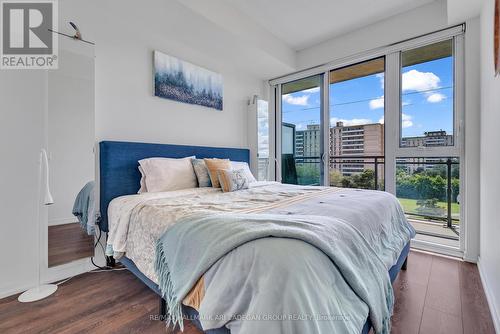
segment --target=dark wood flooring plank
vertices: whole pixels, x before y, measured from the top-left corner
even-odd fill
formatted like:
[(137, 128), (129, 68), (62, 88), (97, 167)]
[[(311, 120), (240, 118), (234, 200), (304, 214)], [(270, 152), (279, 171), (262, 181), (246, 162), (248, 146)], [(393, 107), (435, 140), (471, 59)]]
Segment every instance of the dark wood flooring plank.
[(495, 334), (494, 324), (491, 318), (491, 314), (482, 285), (477, 266), (471, 263), (463, 262), (460, 267), (460, 286), (462, 305), (462, 316), (463, 320), (464, 334), (473, 334), (477, 333), (488, 334)]
[(456, 316), (461, 317), (461, 302), (459, 278), (459, 269), (460, 261), (453, 259), (435, 256), (432, 260), (431, 272), (429, 279), (425, 303), (425, 306)]
[(463, 333), (462, 324), (462, 320), (460, 316), (456, 316), (428, 307), (424, 307), (424, 311), (422, 317), (422, 323), (420, 329), (420, 334), (459, 334)]
[(408, 262), (408, 266), (406, 271), (401, 271), (400, 275), (404, 276), (408, 282), (412, 282), (427, 286), (431, 272), (431, 268), (433, 256), (429, 254), (420, 252), (416, 252), (412, 251), (409, 255)]
[(395, 297), (395, 303), (394, 312), (392, 320), (392, 329), (391, 333), (396, 334), (418, 334), (420, 327), (427, 287), (427, 285), (408, 281), (406, 275), (402, 274), (395, 281), (393, 285)]

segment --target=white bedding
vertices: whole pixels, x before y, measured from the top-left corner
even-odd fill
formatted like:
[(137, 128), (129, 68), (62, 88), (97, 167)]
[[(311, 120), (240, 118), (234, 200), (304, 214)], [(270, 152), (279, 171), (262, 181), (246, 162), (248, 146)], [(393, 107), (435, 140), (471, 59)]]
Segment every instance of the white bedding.
[[(287, 185), (274, 182), (256, 182), (251, 184), (248, 190), (224, 193), (220, 189), (210, 188), (198, 188), (160, 193), (149, 193), (119, 197), (111, 202), (108, 210), (109, 226), (108, 244), (114, 251), (115, 258), (120, 258), (125, 253), (148, 278), (157, 283), (157, 279), (153, 264), (155, 257), (155, 244), (159, 237), (180, 218), (198, 211), (227, 212), (243, 212), (256, 208), (268, 206), (266, 211), (279, 214), (328, 215), (355, 222), (356, 227), (373, 246), (380, 255), (388, 269), (395, 263), (399, 255), (400, 249), (393, 249), (383, 242), (386, 236), (392, 234), (389, 221), (401, 217), (401, 209), (393, 195), (385, 192), (351, 189)], [(317, 193), (326, 191), (331, 204), (325, 207), (320, 200), (302, 200)], [(287, 203), (286, 206), (276, 207), (272, 205)], [(301, 201), (293, 202), (298, 197)]]

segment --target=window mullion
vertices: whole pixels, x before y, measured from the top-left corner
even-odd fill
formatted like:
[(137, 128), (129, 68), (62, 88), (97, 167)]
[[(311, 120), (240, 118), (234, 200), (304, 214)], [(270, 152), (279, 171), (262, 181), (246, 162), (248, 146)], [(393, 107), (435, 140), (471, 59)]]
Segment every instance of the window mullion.
[(330, 96), (329, 87), (329, 72), (324, 72), (322, 83), (323, 87), (321, 88), (322, 94), (322, 113), (321, 117), (322, 121), (322, 152), (323, 174), (322, 182), (324, 186), (330, 186), (330, 163), (329, 165), (330, 157), (330, 117), (329, 94)]
[(386, 56), (385, 81), (384, 97), (385, 107), (385, 190), (393, 194), (396, 193), (395, 175), (396, 163), (396, 157), (399, 144), (400, 128), (400, 107), (401, 103), (400, 88), (400, 52), (394, 52)]

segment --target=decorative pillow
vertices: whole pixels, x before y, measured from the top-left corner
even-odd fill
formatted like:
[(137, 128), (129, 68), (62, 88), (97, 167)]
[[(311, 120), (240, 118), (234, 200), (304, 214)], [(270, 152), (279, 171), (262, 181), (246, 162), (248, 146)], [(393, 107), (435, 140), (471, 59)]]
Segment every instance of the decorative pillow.
[(151, 158), (140, 160), (139, 163), (145, 175), (145, 182), (148, 192), (160, 192), (177, 190), (197, 187), (197, 180), (191, 160), (195, 158), (194, 156), (179, 159), (171, 158)]
[(212, 185), (207, 167), (203, 159), (193, 159), (192, 162), (195, 173), (197, 177), (199, 187), (212, 187)]
[(231, 192), (239, 190), (248, 189), (249, 184), (249, 180), (247, 178), (245, 169), (231, 170), (226, 169), (222, 169), (217, 171), (220, 184), (223, 192)]
[(143, 170), (141, 166), (138, 166), (138, 169), (141, 174), (140, 187), (138, 194), (144, 193), (147, 192), (146, 181), (146, 177)]
[(219, 159), (213, 158), (215, 159), (204, 159), (204, 161), (208, 170), (210, 177), (212, 185), (212, 187), (216, 188), (220, 188), (220, 185), (218, 177), (217, 170), (226, 169), (231, 169), (231, 164), (230, 160), (226, 159)]
[(247, 162), (245, 162), (231, 161), (231, 165), (233, 170), (240, 169), (244, 169), (245, 173), (246, 176), (249, 182), (249, 183), (256, 182), (256, 180), (251, 171)]

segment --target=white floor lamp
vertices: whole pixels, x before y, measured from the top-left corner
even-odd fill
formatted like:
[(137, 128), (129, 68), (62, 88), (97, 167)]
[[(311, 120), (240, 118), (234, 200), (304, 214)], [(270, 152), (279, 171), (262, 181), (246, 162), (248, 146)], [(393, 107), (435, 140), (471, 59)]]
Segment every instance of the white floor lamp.
[(45, 187), (45, 191), (43, 205), (50, 205), (54, 203), (54, 201), (50, 192), (49, 183), (49, 169), (47, 153), (45, 149), (41, 149), (39, 161), (38, 193), (37, 200), (38, 237), (37, 240), (37, 251), (38, 255), (36, 263), (37, 263), (37, 276), (38, 274), (37, 286), (26, 291), (18, 297), (18, 302), (31, 302), (40, 300), (47, 297), (52, 294), (57, 290), (58, 286), (54, 284), (41, 284), (40, 261), (40, 255), (39, 253), (40, 249), (41, 229), (42, 228), (40, 208), (41, 202), (42, 167), (45, 171), (45, 177), (44, 181)]

